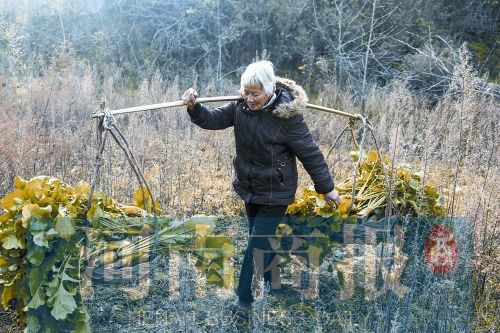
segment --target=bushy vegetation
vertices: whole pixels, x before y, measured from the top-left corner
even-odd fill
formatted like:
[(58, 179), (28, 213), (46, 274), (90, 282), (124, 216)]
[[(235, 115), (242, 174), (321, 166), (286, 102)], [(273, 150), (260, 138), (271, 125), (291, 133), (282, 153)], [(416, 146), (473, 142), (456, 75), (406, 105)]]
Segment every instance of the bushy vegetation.
[[(498, 106), (498, 48), (493, 40), (499, 1), (473, 2), (391, 2), (303, 1), (300, 5), (278, 2), (218, 2), (102, 1), (94, 8), (80, 8), (84, 2), (62, 2), (59, 8), (50, 1), (40, 1), (28, 8), (28, 2), (4, 1), (1, 7), (0, 44), (0, 198), (12, 191), (16, 174), (26, 179), (39, 175), (50, 175), (72, 185), (90, 178), (96, 153), (96, 123), (88, 118), (103, 99), (111, 109), (177, 100), (185, 88), (195, 84), (202, 96), (236, 94), (237, 77), (245, 64), (266, 48), (280, 75), (293, 77), (306, 87), (312, 102), (354, 113), (366, 113), (373, 125), (379, 146), (393, 161), (412, 164), (420, 173), (420, 186), (432, 185), (445, 195), (444, 210), (451, 216), (470, 217), (474, 244), (472, 264), (473, 326), (475, 332), (495, 332), (498, 328), (499, 253), (498, 236), (500, 165), (498, 150), (498, 128), (500, 114)], [(230, 216), (218, 232), (235, 239), (239, 252), (246, 246), (243, 204), (230, 189), (234, 148), (232, 130), (204, 131), (191, 124), (183, 108), (116, 117), (166, 215), (216, 214)], [(90, 310), (90, 325), (97, 331), (111, 326), (118, 330), (123, 307), (135, 305), (133, 316), (140, 316), (140, 307), (148, 305), (149, 315), (163, 306), (177, 316), (172, 325), (185, 328), (192, 322), (181, 314), (192, 308), (204, 314), (207, 331), (221, 331), (232, 326), (221, 319), (232, 293), (210, 291), (191, 303), (192, 291), (200, 285), (183, 256), (173, 256), (168, 268), (177, 266), (182, 278), (176, 288), (180, 296), (173, 302), (160, 301), (168, 270), (159, 269), (152, 278), (151, 299), (132, 288), (124, 299), (122, 289), (88, 288), (82, 297)], [(291, 291), (290, 298), (274, 298), (258, 306), (273, 314), (273, 322), (288, 328), (287, 315), (301, 318), (304, 327), (317, 327), (332, 309), (342, 309), (333, 320), (343, 330), (357, 333), (374, 326), (358, 324), (368, 318), (357, 302), (345, 303), (334, 297), (309, 304)], [(138, 185), (121, 150), (110, 143), (106, 148), (99, 189), (125, 203)], [(307, 111), (304, 117), (325, 155), (347, 121), (327, 114)], [(327, 160), (337, 180), (350, 178), (355, 166), (349, 153), (353, 145), (347, 135), (334, 146)], [(16, 331), (14, 313), (0, 312), (6, 330)], [(339, 12), (347, 19), (360, 16), (355, 30), (338, 24)], [(311, 185), (306, 172), (300, 167), (299, 190)], [(260, 316), (255, 331), (272, 321)], [(373, 44), (367, 46), (370, 26), (373, 26)], [(326, 274), (321, 286), (329, 293), (329, 281)], [(142, 313), (151, 330), (156, 321)], [(202, 305), (213, 300), (214, 308), (202, 310)], [(378, 24), (370, 25), (374, 7)], [(422, 298), (422, 309), (434, 300)], [(242, 50), (242, 43), (258, 46)], [(367, 147), (374, 148), (374, 142), (367, 138)], [(386, 29), (401, 26), (401, 32)], [(114, 21), (99, 19), (113, 15)], [(472, 16), (484, 23), (465, 19)], [(463, 40), (471, 42), (460, 48)]]
[[(394, 160), (411, 163), (422, 172), (421, 184), (432, 184), (447, 196), (446, 210), (454, 215), (472, 217), (475, 243), (473, 267), (474, 323), (477, 332), (487, 331), (496, 325), (498, 270), (494, 257), (498, 250), (496, 241), (498, 202), (494, 199), (498, 194), (498, 159), (495, 127), (498, 122), (498, 107), (494, 99), (481, 93), (481, 79), (476, 76), (464, 51), (461, 64), (454, 69), (455, 83), (437, 104), (431, 105), (409, 91), (404, 82), (395, 82), (391, 88), (370, 92), (365, 103), (382, 150)], [(165, 82), (158, 73), (143, 82), (138, 90), (121, 90), (119, 73), (112, 73), (103, 86), (96, 81), (94, 72), (62, 48), (49, 64), (39, 67), (37, 75), (18, 78), (15, 85), (9, 84), (1, 89), (2, 123), (2, 196), (9, 192), (15, 175), (27, 178), (42, 174), (58, 177), (70, 183), (90, 178), (96, 150), (95, 125), (89, 118), (99, 101), (105, 98), (109, 106), (121, 107), (160, 101), (177, 100), (182, 89), (176, 81)], [(242, 204), (230, 190), (231, 158), (233, 151), (232, 130), (211, 132), (200, 130), (190, 123), (184, 108), (119, 117), (119, 126), (124, 130), (149, 181), (167, 214), (206, 214), (243, 215)], [(109, 143), (106, 151), (100, 187), (126, 203), (136, 185), (133, 174), (118, 148)], [(306, 117), (312, 132), (325, 153), (333, 140), (345, 124), (343, 119), (308, 111)], [(352, 149), (350, 139), (347, 135), (337, 143), (328, 159), (337, 179), (344, 179), (351, 175), (355, 166), (348, 152)], [(352, 95), (346, 92), (339, 95), (338, 107), (355, 113), (361, 107)], [(318, 96), (317, 104), (331, 105), (334, 88), (327, 84)], [(232, 93), (237, 89), (218, 90), (208, 85), (201, 93), (205, 95)], [(301, 167), (300, 188), (310, 186), (310, 179)]]
[(478, 70), (492, 81), (498, 83), (500, 54), (497, 37), (500, 3), (493, 0), (454, 1), (332, 0), (283, 1), (277, 2), (254, 0), (244, 2), (231, 0), (145, 1), (127, 0), (65, 1), (46, 0), (28, 1), (2, 0), (0, 32), (0, 68), (10, 72), (25, 71), (39, 60), (33, 54), (48, 62), (53, 50), (61, 45), (72, 46), (78, 55), (90, 63), (101, 82), (112, 71), (120, 71), (126, 87), (138, 87), (141, 81), (150, 77), (158, 69), (164, 78), (180, 77), (183, 82), (198, 82), (202, 87), (215, 78), (218, 89), (225, 79), (236, 80), (249, 60), (266, 49), (282, 73), (299, 81), (311, 91), (319, 88), (327, 75), (338, 87), (352, 86), (358, 94), (365, 94), (371, 84), (385, 85), (395, 79), (408, 80), (410, 88), (435, 98), (445, 93), (450, 82), (453, 68), (459, 61), (459, 45), (468, 42)]

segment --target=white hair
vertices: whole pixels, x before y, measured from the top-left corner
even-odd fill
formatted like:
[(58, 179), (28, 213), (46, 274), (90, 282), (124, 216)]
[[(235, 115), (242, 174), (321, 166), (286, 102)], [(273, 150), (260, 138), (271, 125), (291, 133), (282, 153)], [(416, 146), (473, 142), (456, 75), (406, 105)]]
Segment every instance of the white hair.
[(254, 62), (249, 65), (244, 72), (241, 77), (240, 90), (240, 94), (243, 94), (245, 87), (252, 85), (260, 84), (262, 86), (264, 93), (268, 96), (273, 96), (276, 86), (276, 76), (275, 76), (272, 62), (264, 60), (262, 61)]

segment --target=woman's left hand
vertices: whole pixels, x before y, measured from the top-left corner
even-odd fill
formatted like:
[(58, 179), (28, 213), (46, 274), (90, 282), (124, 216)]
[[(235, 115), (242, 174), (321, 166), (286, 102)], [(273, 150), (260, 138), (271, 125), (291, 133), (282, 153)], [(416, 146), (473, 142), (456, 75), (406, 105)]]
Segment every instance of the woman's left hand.
[(332, 190), (331, 192), (324, 194), (325, 200), (331, 205), (335, 205), (335, 207), (338, 207), (340, 204), (342, 200), (339, 194), (336, 190)]

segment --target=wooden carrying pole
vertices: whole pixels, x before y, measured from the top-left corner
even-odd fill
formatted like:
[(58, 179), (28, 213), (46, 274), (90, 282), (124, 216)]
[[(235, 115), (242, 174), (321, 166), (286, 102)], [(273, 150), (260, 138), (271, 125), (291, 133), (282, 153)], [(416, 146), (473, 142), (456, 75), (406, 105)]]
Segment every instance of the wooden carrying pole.
[[(178, 101), (156, 104), (139, 106), (135, 107), (113, 110), (110, 111), (111, 115), (115, 115), (131, 113), (154, 110), (175, 107), (186, 106), (183, 100)], [(339, 115), (353, 119), (361, 119), (361, 116), (357, 114), (350, 114), (342, 111), (312, 104), (308, 103), (307, 102), (306, 107), (312, 109), (335, 114)], [(241, 96), (222, 96), (218, 97), (197, 98), (196, 100), (198, 103), (219, 102), (238, 100), (241, 99)], [(104, 112), (97, 112), (90, 117), (93, 118), (98, 118), (104, 116)]]

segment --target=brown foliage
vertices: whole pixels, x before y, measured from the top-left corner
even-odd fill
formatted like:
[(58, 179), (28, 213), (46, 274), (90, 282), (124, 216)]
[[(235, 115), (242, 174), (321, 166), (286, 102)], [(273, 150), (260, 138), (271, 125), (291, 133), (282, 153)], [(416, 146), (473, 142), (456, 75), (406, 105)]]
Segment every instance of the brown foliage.
[[(395, 82), (382, 90), (373, 90), (366, 99), (366, 111), (374, 127), (382, 150), (401, 163), (409, 162), (424, 170), (424, 182), (431, 182), (447, 195), (448, 210), (457, 216), (469, 216), (475, 228), (474, 285), (477, 330), (484, 331), (498, 320), (499, 261), (498, 224), (500, 193), (497, 185), (500, 180), (497, 128), (499, 123), (498, 102), (482, 93), (482, 79), (477, 77), (469, 65), (467, 55), (464, 51), (461, 65), (454, 69), (454, 81), (448, 92), (437, 104), (430, 106), (423, 99), (411, 94), (404, 82)], [(142, 83), (138, 91), (123, 91), (119, 72), (112, 72), (100, 82), (89, 67), (76, 61), (70, 53), (62, 52), (48, 65), (42, 66), (25, 77), (8, 79), (4, 87), (0, 87), (0, 197), (11, 189), (14, 176), (18, 175), (26, 179), (42, 174), (50, 175), (71, 183), (90, 178), (96, 151), (95, 121), (88, 118), (102, 99), (111, 109), (142, 104), (178, 100), (184, 87), (179, 87), (176, 79), (166, 83), (157, 72)], [(183, 108), (117, 117), (119, 126), (127, 137), (153, 191), (167, 214), (243, 214), (242, 203), (231, 190), (232, 159), (234, 152), (232, 129), (221, 131), (205, 131), (194, 126)], [(121, 200), (129, 199), (137, 183), (121, 150), (110, 140), (106, 148), (100, 186), (105, 192)], [(346, 124), (346, 120), (308, 110), (305, 117), (315, 137), (325, 153), (336, 136)], [(341, 139), (328, 160), (338, 180), (352, 175), (354, 165), (348, 153), (352, 145), (347, 135)], [(315, 103), (341, 109), (353, 113), (359, 112), (355, 97), (347, 93), (337, 95), (337, 88), (326, 84)], [(300, 167), (300, 186), (310, 185), (310, 179)], [(237, 88), (229, 85), (216, 93), (223, 95), (235, 92)], [(213, 93), (213, 87), (207, 87), (201, 94)], [(367, 139), (368, 145), (373, 147), (372, 139)]]

